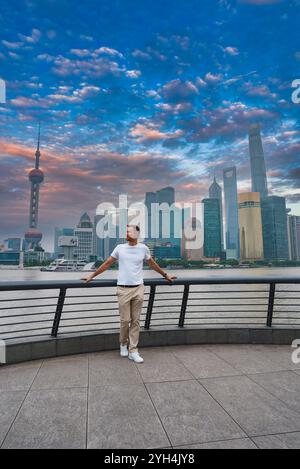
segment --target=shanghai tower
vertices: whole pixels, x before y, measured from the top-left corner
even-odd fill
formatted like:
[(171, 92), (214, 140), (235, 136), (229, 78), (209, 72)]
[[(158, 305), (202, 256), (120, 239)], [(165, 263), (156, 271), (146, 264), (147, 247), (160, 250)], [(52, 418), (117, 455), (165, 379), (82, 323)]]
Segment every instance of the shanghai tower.
[(44, 178), (44, 174), (39, 167), (40, 153), (40, 128), (39, 126), (37, 148), (35, 155), (35, 168), (30, 171), (28, 176), (31, 184), (30, 206), (29, 221), (29, 230), (24, 234), (25, 242), (25, 250), (29, 249), (33, 249), (38, 246), (42, 238), (42, 233), (37, 229), (38, 217), (39, 195), (39, 185), (43, 182)]
[(251, 168), (252, 192), (259, 192), (261, 197), (264, 198), (268, 196), (267, 180), (265, 162), (261, 136), (260, 131), (260, 124), (255, 124), (250, 126), (249, 133), (249, 149)]

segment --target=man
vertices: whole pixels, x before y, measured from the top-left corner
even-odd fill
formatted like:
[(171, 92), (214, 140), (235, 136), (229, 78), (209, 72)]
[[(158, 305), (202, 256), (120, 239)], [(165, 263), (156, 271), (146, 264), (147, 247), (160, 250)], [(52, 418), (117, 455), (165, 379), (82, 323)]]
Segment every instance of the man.
[(105, 271), (112, 264), (117, 260), (119, 264), (117, 287), (117, 294), (119, 306), (120, 320), (120, 356), (127, 357), (137, 363), (141, 363), (144, 361), (138, 351), (138, 345), (140, 329), (139, 319), (143, 304), (144, 294), (143, 271), (143, 261), (146, 260), (150, 267), (162, 275), (170, 283), (178, 277), (171, 276), (164, 272), (151, 256), (149, 248), (145, 244), (138, 242), (138, 238), (140, 229), (135, 225), (127, 225), (126, 236), (128, 243), (118, 244), (104, 263), (94, 272), (88, 278), (82, 278), (86, 283), (90, 281), (99, 274)]

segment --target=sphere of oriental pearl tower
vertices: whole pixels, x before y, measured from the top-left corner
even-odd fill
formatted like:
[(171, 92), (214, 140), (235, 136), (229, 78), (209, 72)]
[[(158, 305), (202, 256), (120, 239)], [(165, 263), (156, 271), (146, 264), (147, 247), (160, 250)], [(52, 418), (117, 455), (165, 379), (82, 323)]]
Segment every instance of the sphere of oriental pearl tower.
[(35, 155), (35, 168), (30, 171), (28, 176), (31, 184), (30, 208), (29, 221), (29, 229), (25, 232), (24, 236), (28, 249), (34, 249), (34, 247), (38, 246), (42, 238), (42, 234), (37, 228), (38, 216), (39, 194), (39, 185), (43, 182), (44, 178), (44, 173), (39, 169), (40, 149), (39, 151), (40, 143), (40, 126), (39, 129), (37, 149)]
[(44, 179), (44, 175), (42, 171), (39, 169), (32, 169), (29, 174), (29, 179), (31, 183), (38, 184), (42, 183)]

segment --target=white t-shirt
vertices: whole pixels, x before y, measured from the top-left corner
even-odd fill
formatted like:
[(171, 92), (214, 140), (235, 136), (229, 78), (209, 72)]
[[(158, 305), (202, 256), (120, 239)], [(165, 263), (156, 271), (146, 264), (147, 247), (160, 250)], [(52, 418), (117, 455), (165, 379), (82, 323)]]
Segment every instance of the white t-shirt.
[(143, 284), (143, 261), (150, 259), (151, 255), (148, 246), (142, 243), (138, 243), (135, 245), (130, 245), (127, 243), (122, 244), (118, 244), (112, 252), (111, 256), (117, 259), (119, 264), (118, 276), (117, 285), (136, 285)]

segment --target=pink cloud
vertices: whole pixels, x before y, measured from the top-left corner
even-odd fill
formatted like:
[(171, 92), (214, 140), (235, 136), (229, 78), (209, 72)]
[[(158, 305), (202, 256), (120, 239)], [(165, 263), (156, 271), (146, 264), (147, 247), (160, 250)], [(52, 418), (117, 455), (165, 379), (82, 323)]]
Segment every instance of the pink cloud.
[(130, 130), (130, 135), (135, 138), (138, 143), (143, 143), (151, 141), (157, 141), (167, 139), (177, 138), (182, 135), (182, 131), (179, 129), (174, 132), (162, 132), (157, 128), (152, 125), (136, 124), (134, 128)]

